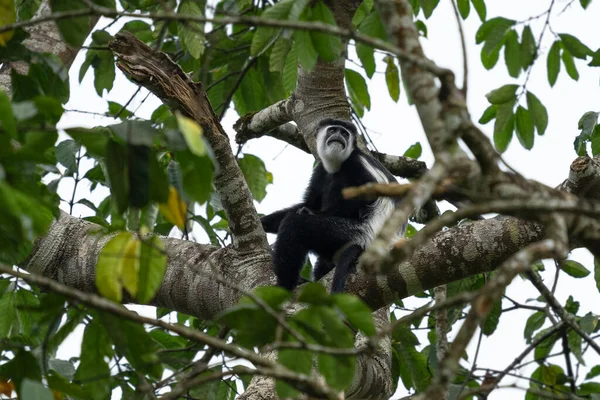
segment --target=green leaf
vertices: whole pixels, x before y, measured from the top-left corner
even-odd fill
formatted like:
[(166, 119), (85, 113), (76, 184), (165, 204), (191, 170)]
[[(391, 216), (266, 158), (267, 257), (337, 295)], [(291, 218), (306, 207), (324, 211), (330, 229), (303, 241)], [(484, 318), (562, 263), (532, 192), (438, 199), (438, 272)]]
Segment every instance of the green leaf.
[(587, 9), (587, 8), (591, 2), (593, 0), (580, 0), (580, 3), (583, 9)]
[(213, 187), (213, 163), (209, 156), (199, 157), (195, 156), (188, 152), (178, 152), (177, 156), (180, 163), (183, 180), (183, 188), (186, 194), (192, 199), (201, 204), (209, 200)]
[(427, 27), (423, 21), (419, 20), (417, 20), (416, 22), (415, 20), (415, 25), (417, 29), (417, 30), (423, 37), (427, 38), (428, 34), (428, 30)]
[(516, 21), (501, 17), (497, 17), (487, 21), (482, 24), (476, 33), (476, 43), (478, 44), (483, 42), (484, 44), (482, 52), (487, 54), (491, 53), (501, 46), (506, 33), (516, 22)]
[(600, 154), (600, 125), (596, 125), (593, 132), (591, 136), (591, 143), (592, 153), (594, 157), (598, 154)]
[(387, 64), (385, 75), (387, 87), (391, 98), (396, 102), (398, 101), (400, 93), (400, 81), (399, 72), (397, 67), (392, 57), (387, 56), (383, 59)]
[(482, 330), (483, 334), (487, 336), (491, 336), (495, 331), (498, 325), (500, 317), (502, 313), (502, 301), (498, 300), (493, 304), (491, 309), (482, 326)]
[(416, 347), (419, 343), (413, 332), (407, 326), (400, 326), (393, 332), (393, 347), (397, 352), (400, 363), (400, 374), (403, 382), (407, 388), (414, 388), (420, 392), (425, 390), (429, 385), (431, 381), (431, 374), (428, 369), (427, 358), (424, 354), (417, 351)]
[(356, 27), (357, 26), (363, 21), (372, 9), (373, 7), (373, 1), (371, 0), (364, 0), (366, 1), (361, 1), (361, 2), (354, 15), (352, 19), (352, 25)]
[[(322, 60), (329, 62), (337, 60), (342, 52), (342, 44), (341, 39), (338, 35), (334, 35), (315, 31), (310, 32), (312, 38), (313, 44)], [(329, 25), (336, 26), (336, 24), (334, 16), (330, 9), (320, 0), (312, 9), (312, 21), (321, 22)]]
[[(555, 344), (558, 340), (560, 336), (559, 334), (555, 332), (545, 339), (540, 343), (538, 345), (535, 349), (534, 354), (534, 359), (540, 363), (544, 361), (544, 360), (550, 353)], [(545, 336), (550, 328), (541, 330), (534, 338), (534, 341), (543, 336)]]
[(39, 382), (33, 381), (26, 378), (21, 382), (20, 398), (26, 399), (45, 400), (53, 400), (52, 392), (48, 388), (44, 386)]
[(349, 69), (345, 69), (345, 76), (346, 84), (351, 99), (355, 102), (360, 106), (365, 108), (368, 110), (370, 109), (371, 105), (370, 97), (365, 79), (357, 72)]
[(127, 253), (128, 247), (134, 238), (131, 232), (122, 232), (108, 241), (101, 251), (98, 260), (96, 270), (96, 285), (101, 295), (115, 302), (119, 303), (122, 298), (122, 284), (121, 279), (123, 271), (123, 261), (125, 257), (131, 255)]
[(102, 97), (105, 88), (108, 93), (112, 89), (116, 75), (114, 57), (112, 53), (108, 51), (97, 51), (89, 50), (87, 56), (92, 58), (91, 64), (94, 68), (94, 86), (98, 95)]
[[(83, 44), (93, 25), (90, 22), (90, 17), (85, 17), (67, 18), (65, 19), (57, 20), (56, 23), (61, 34), (65, 41), (74, 48), (80, 48)], [(82, 1), (72, 0), (51, 0), (50, 5), (53, 12), (73, 11), (86, 9), (87, 7)]]
[(372, 311), (364, 302), (354, 295), (346, 294), (335, 294), (333, 298), (334, 303), (339, 307), (353, 325), (364, 332), (368, 336), (373, 336), (376, 332), (372, 316)]
[(470, 11), (470, 4), (469, 0), (457, 0), (457, 6), (459, 11), (462, 18), (466, 20), (469, 15)]
[(302, 67), (307, 71), (310, 72), (316, 63), (319, 55), (315, 47), (311, 38), (310, 32), (306, 31), (297, 30), (294, 34), (295, 44), (295, 48), (297, 53), (298, 61)]
[(404, 152), (403, 156), (408, 157), (415, 159), (417, 159), (421, 156), (422, 152), (422, 147), (420, 143), (421, 142), (416, 142), (416, 143), (412, 145)]
[(560, 71), (560, 53), (561, 41), (555, 41), (551, 47), (548, 54), (547, 63), (547, 67), (548, 79), (550, 86), (554, 86), (556, 82), (558, 75)]
[(17, 316), (14, 301), (14, 296), (11, 292), (0, 297), (0, 312), (3, 317), (0, 320), (0, 338), (5, 339), (9, 338), (14, 335), (12, 327), (16, 320)]
[(525, 70), (532, 65), (536, 57), (537, 48), (536, 47), (536, 42), (531, 29), (530, 25), (526, 25), (522, 33), (522, 40), (520, 48), (520, 59), (523, 70)]
[(498, 107), (494, 129), (494, 142), (496, 149), (500, 152), (504, 152), (507, 148), (512, 138), (515, 117), (513, 111), (513, 103), (507, 103)]
[(573, 80), (577, 81), (579, 78), (579, 74), (576, 67), (573, 57), (569, 51), (565, 49), (562, 53), (561, 57), (566, 70), (568, 74)]
[(567, 337), (569, 347), (571, 351), (577, 360), (579, 365), (584, 366), (586, 361), (583, 359), (582, 348), (582, 337), (576, 332), (572, 330), (569, 330)]
[(600, 383), (598, 382), (587, 382), (585, 383), (584, 383), (579, 386), (579, 390), (577, 392), (578, 395), (586, 396), (586, 399), (589, 395), (591, 400), (599, 400), (600, 396), (597, 395), (600, 394)]
[(490, 105), (483, 113), (478, 122), (481, 124), (486, 124), (492, 120), (496, 118), (497, 111), (498, 107), (497, 105)]
[(510, 102), (513, 102), (516, 98), (516, 92), (520, 85), (512, 84), (507, 84), (486, 94), (486, 97), (490, 103), (498, 105)]
[(86, 387), (94, 393), (93, 399), (98, 400), (110, 397), (110, 370), (105, 358), (113, 355), (112, 345), (105, 328), (99, 323), (96, 318), (91, 323), (86, 326), (84, 331), (80, 354), (80, 362), (75, 375), (76, 380), (86, 381)]
[(16, 138), (16, 121), (12, 111), (10, 98), (8, 96), (4, 91), (0, 91), (0, 126), (10, 137)]
[(243, 174), (254, 199), (260, 202), (266, 197), (266, 188), (272, 181), (272, 174), (266, 170), (264, 162), (259, 158), (250, 154), (246, 154), (240, 159), (238, 159), (238, 164)]
[(545, 133), (548, 123), (548, 114), (545, 106), (541, 102), (533, 93), (528, 91), (526, 96), (527, 100), (527, 105), (530, 112), (531, 118), (537, 130), (538, 135), (542, 135)]
[[(178, 32), (182, 47), (188, 51), (193, 58), (198, 59), (203, 54), (205, 46), (204, 44), (205, 40), (204, 24), (190, 21), (187, 21), (178, 23)], [(178, 14), (181, 15), (197, 17), (203, 17), (203, 13), (199, 6), (196, 2), (188, 0), (183, 0), (178, 9)]]
[(149, 147), (153, 147), (155, 138), (159, 133), (157, 129), (153, 127), (151, 121), (130, 120), (124, 121), (118, 124), (110, 125), (109, 129), (115, 133), (119, 137), (123, 139), (127, 143), (133, 145), (141, 145)]
[(77, 161), (76, 157), (80, 147), (75, 141), (71, 140), (64, 140), (56, 145), (55, 152), (56, 158), (57, 156), (57, 161), (67, 169), (66, 174), (69, 176), (74, 174), (78, 170)]
[(485, 1), (483, 0), (471, 0), (472, 3), (481, 21), (482, 22), (486, 20), (486, 8)]
[(129, 195), (129, 181), (127, 167), (126, 147), (112, 140), (107, 142), (106, 151), (106, 164), (108, 175), (107, 177), (109, 181), (111, 192), (111, 198), (116, 206), (119, 213), (123, 213), (126, 209), (128, 205)]
[(87, 154), (94, 157), (103, 158), (105, 157), (106, 149), (108, 141), (108, 136), (109, 130), (104, 127), (100, 127), (91, 129), (83, 128), (75, 128), (67, 129), (64, 131), (78, 143), (84, 146), (87, 150)]
[[(289, 369), (298, 373), (310, 376), (313, 365), (313, 356), (311, 352), (303, 350), (282, 349), (278, 353), (278, 362)], [(276, 385), (277, 394), (279, 398), (291, 398), (296, 397), (301, 393), (283, 381), (277, 380)]]
[(145, 146), (137, 146), (127, 144), (127, 154), (129, 190), (128, 203), (131, 207), (140, 208), (145, 207), (148, 203), (150, 199), (150, 148)]
[(526, 339), (526, 343), (530, 344), (534, 333), (542, 327), (544, 323), (546, 318), (546, 314), (541, 311), (537, 311), (530, 316), (527, 320), (524, 331), (524, 338)]
[[(149, 158), (149, 200), (159, 203), (164, 203), (168, 201), (169, 191), (169, 183), (167, 175), (163, 167), (162, 168), (157, 159), (157, 155), (155, 151), (151, 151)], [(152, 226), (155, 224), (151, 224), (148, 226)], [(181, 187), (179, 187), (180, 191)]]
[(571, 276), (575, 278), (582, 278), (588, 276), (590, 273), (590, 271), (577, 261), (571, 260), (567, 260), (561, 263), (561, 269), (566, 273)]
[(356, 51), (359, 58), (363, 67), (368, 78), (372, 78), (376, 70), (376, 65), (374, 55), (374, 49), (367, 45), (360, 43), (356, 43)]
[(298, 57), (295, 44), (293, 45), (290, 50), (286, 58), (285, 63), (283, 68), (282, 77), (284, 89), (286, 94), (290, 94), (294, 92), (296, 87), (297, 81)]
[(496, 49), (489, 53), (488, 53), (482, 48), (480, 56), (481, 61), (483, 66), (488, 70), (492, 69), (497, 63), (499, 56), (501, 48), (499, 45)]
[(109, 107), (108, 114), (114, 118), (118, 118), (122, 120), (126, 120), (130, 118), (133, 114), (132, 112), (128, 110), (122, 105), (116, 102), (112, 101), (108, 101), (108, 109)]
[(194, 120), (185, 116), (180, 113), (176, 113), (176, 116), (179, 129), (183, 136), (190, 151), (197, 156), (205, 156), (207, 153), (203, 138), (203, 128)]
[(275, 43), (271, 51), (269, 62), (269, 70), (272, 72), (282, 72), (285, 64), (286, 58), (291, 46), (291, 40), (284, 37), (280, 37)]
[(261, 346), (275, 341), (275, 333), (278, 326), (277, 321), (254, 303), (241, 303), (237, 305), (229, 308), (218, 316), (217, 319), (222, 321), (228, 326), (236, 331), (235, 342), (243, 346), (250, 348), (256, 346)]
[(565, 48), (576, 58), (585, 59), (589, 56), (593, 56), (593, 51), (588, 47), (581, 42), (578, 38), (569, 34), (559, 34), (559, 38), (560, 37)]
[(510, 76), (515, 78), (519, 76), (521, 68), (520, 51), (520, 47), (516, 31), (511, 29), (506, 35), (505, 38), (504, 56), (506, 65)]
[(589, 112), (584, 113), (578, 122), (578, 127), (582, 132), (582, 134), (589, 138), (591, 137), (592, 133), (597, 125), (598, 121), (598, 117), (600, 113), (591, 111), (587, 111)]
[(281, 364), (285, 366), (291, 370), (306, 375), (310, 375), (312, 370), (313, 364), (313, 357), (311, 352), (304, 350), (283, 349), (278, 352), (278, 360)]
[(325, 305), (329, 304), (329, 295), (325, 287), (318, 283), (310, 282), (304, 285), (301, 293), (298, 299), (298, 301), (310, 304), (317, 305)]
[(135, 369), (142, 373), (149, 374), (151, 378), (158, 379), (162, 376), (163, 368), (159, 362), (157, 354), (158, 346), (147, 331), (145, 330), (143, 325), (124, 319), (108, 313), (98, 312), (99, 319), (110, 337), (119, 353), (123, 354)]
[(136, 298), (143, 304), (149, 303), (154, 297), (161, 285), (163, 280), (167, 265), (167, 260), (163, 242), (158, 236), (153, 236), (148, 238), (144, 238), (141, 242), (141, 249), (139, 261), (140, 265), (139, 267), (138, 288)]
[(343, 356), (332, 356), (321, 352), (318, 356), (318, 372), (324, 377), (327, 384), (333, 388), (338, 390), (342, 390), (348, 387), (348, 386), (353, 380), (356, 365), (356, 361), (355, 357)]
[(439, 4), (439, 0), (419, 0), (420, 5), (423, 10), (424, 14), (427, 20), (430, 16), (431, 16), (434, 10), (437, 6)]
[(525, 149), (529, 150), (533, 147), (534, 141), (534, 130), (535, 128), (529, 110), (526, 109), (520, 106), (518, 106), (516, 114), (516, 131), (518, 140)]
[(387, 34), (385, 28), (382, 23), (378, 13), (374, 8), (362, 22), (359, 26), (359, 32), (372, 37), (384, 40), (388, 39), (387, 38)]
[[(294, 20), (298, 19), (303, 9), (306, 5), (306, 1), (282, 0), (265, 10), (261, 17), (267, 19), (284, 20), (289, 19)], [(280, 29), (264, 26), (258, 26), (253, 36), (251, 47), (251, 55), (256, 57), (273, 44), (273, 43), (279, 36)]]
[(596, 365), (588, 372), (585, 378), (587, 380), (600, 376), (600, 365)]
[(598, 49), (593, 55), (592, 59), (588, 65), (589, 66), (595, 67), (599, 67), (600, 65), (600, 49)]
[(598, 325), (598, 317), (593, 314), (589, 311), (586, 315), (579, 320), (579, 325), (583, 331), (589, 334), (593, 333), (596, 329)]

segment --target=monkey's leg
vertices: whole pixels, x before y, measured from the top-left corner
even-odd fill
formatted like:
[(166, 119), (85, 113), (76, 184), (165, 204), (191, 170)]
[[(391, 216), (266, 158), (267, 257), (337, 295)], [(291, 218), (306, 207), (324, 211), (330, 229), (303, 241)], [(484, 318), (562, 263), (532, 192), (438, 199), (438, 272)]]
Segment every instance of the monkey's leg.
[(295, 213), (304, 206), (301, 204), (286, 208), (267, 215), (265, 215), (261, 218), (261, 222), (266, 233), (277, 233), (280, 225), (283, 219), (290, 213)]
[(321, 215), (301, 214), (295, 214), (289, 213), (280, 224), (277, 239), (274, 246), (273, 262), (275, 273), (278, 279), (278, 285), (292, 291), (297, 286), (300, 272), (309, 251), (313, 251), (321, 257), (331, 259), (334, 253), (347, 243), (360, 234), (360, 222), (338, 217), (326, 217)]
[(314, 281), (318, 281), (324, 276), (332, 270), (335, 266), (334, 262), (331, 260), (323, 257), (319, 257), (313, 269), (313, 275)]
[(353, 244), (342, 252), (336, 266), (332, 283), (331, 292), (334, 293), (340, 293), (344, 291), (347, 278), (354, 268), (359, 256), (363, 252), (363, 248), (357, 244)]

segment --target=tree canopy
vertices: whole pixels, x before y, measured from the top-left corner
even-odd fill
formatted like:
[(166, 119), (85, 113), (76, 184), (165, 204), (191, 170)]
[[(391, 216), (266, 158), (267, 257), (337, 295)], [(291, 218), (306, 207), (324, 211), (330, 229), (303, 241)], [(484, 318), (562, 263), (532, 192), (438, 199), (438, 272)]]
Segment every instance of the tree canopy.
[[(583, 293), (575, 291), (564, 299), (556, 292), (559, 279), (600, 289), (600, 112), (581, 109), (578, 129), (571, 134), (572, 167), (550, 187), (509, 166), (504, 156), (516, 147), (536, 152), (562, 116), (548, 111), (552, 95), (532, 83), (543, 78), (547, 87), (593, 74), (600, 65), (600, 47), (558, 23), (566, 13), (599, 10), (592, 0), (548, 1), (526, 19), (488, 12), (495, 0), (451, 0), (451, 8), (437, 0), (160, 0), (0, 0), (0, 315), (0, 398), (49, 399), (165, 398), (216, 399), (328, 398), (493, 399), (512, 397), (534, 399), (600, 399), (600, 313), (581, 306)], [(265, 157), (251, 151), (271, 137), (315, 158), (314, 129), (327, 116), (353, 121), (360, 130), (359, 144), (405, 183), (368, 185), (345, 190), (346, 198), (389, 196), (403, 199), (362, 257), (343, 294), (329, 295), (330, 274), (319, 282), (304, 283), (293, 294), (274, 285), (270, 246), (256, 211), (278, 182)], [(449, 70), (443, 58), (432, 60), (425, 55), (429, 32), (439, 23), (457, 33), (463, 51), (446, 54), (463, 69)], [(509, 364), (481, 365), (481, 340), (502, 334), (502, 325), (523, 332), (519, 343), (504, 343), (514, 353)], [(381, 96), (416, 111), (423, 132), (401, 132), (402, 116), (376, 109)], [(506, 71), (507, 75), (482, 97), (472, 77), (473, 58), (485, 71)], [(387, 120), (392, 146), (379, 147), (365, 116)], [(73, 101), (72, 91), (90, 78), (96, 93)], [(509, 284), (528, 288), (518, 300), (507, 294)], [(406, 238), (393, 243), (398, 226), (409, 221)], [(127, 79), (136, 88), (130, 96), (121, 91)], [(393, 138), (402, 133), (410, 144), (402, 147)], [(311, 261), (307, 260), (302, 276), (310, 281)], [(527, 316), (518, 320), (508, 317), (515, 311)], [(102, 102), (92, 111), (83, 103)], [(577, 248), (587, 257), (571, 257)], [(466, 52), (476, 43), (479, 54)], [(382, 75), (386, 87), (374, 83)]]

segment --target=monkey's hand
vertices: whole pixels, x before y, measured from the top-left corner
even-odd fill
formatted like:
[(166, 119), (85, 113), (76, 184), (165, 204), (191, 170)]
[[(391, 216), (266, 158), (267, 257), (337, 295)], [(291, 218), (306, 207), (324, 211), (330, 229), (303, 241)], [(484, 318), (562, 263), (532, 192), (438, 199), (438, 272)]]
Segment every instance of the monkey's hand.
[(309, 208), (305, 207), (302, 207), (296, 211), (296, 214), (300, 215), (304, 214), (305, 215), (314, 215), (314, 214)]

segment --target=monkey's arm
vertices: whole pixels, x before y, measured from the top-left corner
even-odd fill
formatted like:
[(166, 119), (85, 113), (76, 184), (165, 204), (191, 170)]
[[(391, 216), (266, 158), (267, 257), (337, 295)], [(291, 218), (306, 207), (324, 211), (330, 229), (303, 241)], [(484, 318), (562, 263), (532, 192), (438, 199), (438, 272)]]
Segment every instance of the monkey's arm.
[(280, 225), (282, 221), (290, 212), (295, 213), (303, 207), (305, 206), (302, 202), (301, 204), (295, 205), (291, 207), (280, 210), (268, 215), (266, 215), (261, 218), (261, 222), (266, 233), (277, 233)]

